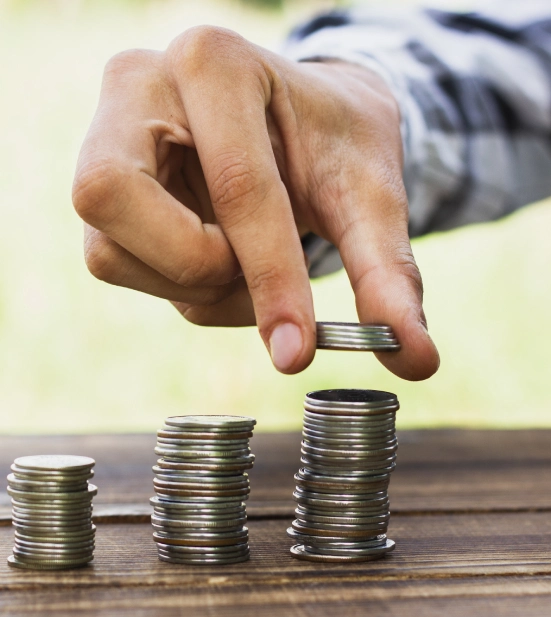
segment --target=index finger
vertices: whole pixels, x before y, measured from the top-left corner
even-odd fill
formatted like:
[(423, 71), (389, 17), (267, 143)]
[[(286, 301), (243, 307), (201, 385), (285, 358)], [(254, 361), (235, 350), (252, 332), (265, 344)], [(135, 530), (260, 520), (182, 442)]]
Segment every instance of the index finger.
[[(270, 95), (270, 84), (261, 62), (254, 54), (254, 47), (232, 33), (209, 29), (198, 30), (190, 42), (191, 50), (179, 61), (186, 67), (187, 81), (181, 85), (181, 94), (217, 218), (236, 253), (251, 294), (260, 334), (270, 350), (274, 364), (281, 372), (294, 373), (304, 369), (312, 360), (315, 350), (315, 324), (310, 284), (288, 194), (280, 177), (272, 149), (266, 122), (266, 109)], [(205, 101), (216, 101), (217, 105), (205, 105)]]

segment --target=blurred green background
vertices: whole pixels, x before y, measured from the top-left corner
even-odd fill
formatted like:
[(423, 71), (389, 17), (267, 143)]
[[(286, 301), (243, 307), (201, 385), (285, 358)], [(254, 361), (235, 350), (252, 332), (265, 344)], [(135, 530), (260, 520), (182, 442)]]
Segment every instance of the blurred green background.
[[(154, 431), (166, 416), (184, 413), (216, 413), (251, 414), (257, 418), (259, 431), (300, 427), (303, 394), (317, 388), (350, 387), (386, 389), (396, 392), (401, 400), (400, 427), (464, 426), (491, 427), (551, 426), (549, 350), (551, 346), (551, 206), (547, 202), (526, 209), (504, 221), (430, 236), (414, 243), (414, 252), (424, 276), (429, 327), (442, 353), (440, 373), (425, 383), (405, 383), (386, 372), (370, 354), (319, 352), (311, 368), (296, 377), (277, 375), (255, 330), (202, 329), (185, 323), (167, 302), (98, 282), (87, 271), (82, 258), (81, 223), (71, 207), (70, 192), (76, 157), (96, 105), (103, 66), (110, 56), (123, 49), (134, 47), (164, 48), (175, 35), (194, 24), (209, 23), (233, 28), (255, 42), (273, 49), (296, 21), (335, 2), (219, 1), (212, 0), (148, 1), (0, 1), (0, 207), (0, 429), (3, 433)], [(354, 302), (344, 273), (313, 284), (317, 319), (355, 320)]]

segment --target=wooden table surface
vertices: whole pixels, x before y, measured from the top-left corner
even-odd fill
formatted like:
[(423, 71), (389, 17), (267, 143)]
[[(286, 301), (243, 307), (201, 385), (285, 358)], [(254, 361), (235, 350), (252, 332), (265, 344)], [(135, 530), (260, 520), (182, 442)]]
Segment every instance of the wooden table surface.
[(313, 564), (292, 559), (285, 530), (293, 518), (293, 476), (299, 466), (300, 434), (256, 434), (251, 445), (257, 457), (251, 476), (252, 494), (248, 503), (251, 561), (239, 565), (195, 567), (159, 563), (151, 536), (149, 497), (153, 494), (151, 465), (154, 461), (154, 435), (120, 435), (64, 437), (0, 437), (0, 474), (6, 476), (13, 458), (30, 453), (82, 453), (95, 458), (98, 495), (94, 500), (97, 541), (93, 565), (83, 569), (50, 573), (15, 570), (5, 564), (13, 543), (8, 495), (0, 491), (0, 615), (67, 616), (107, 615), (156, 616), (290, 617), (421, 616), (551, 616), (551, 431), (430, 431), (399, 432), (400, 447), (397, 468), (390, 485), (392, 517), (388, 535), (398, 543), (395, 551), (380, 561), (347, 565)]

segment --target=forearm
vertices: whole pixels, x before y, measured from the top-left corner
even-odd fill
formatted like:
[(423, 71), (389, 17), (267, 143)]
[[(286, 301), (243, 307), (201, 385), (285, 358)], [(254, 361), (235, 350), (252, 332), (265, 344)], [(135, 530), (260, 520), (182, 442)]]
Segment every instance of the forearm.
[(363, 65), (378, 73), (386, 80), (400, 106), (404, 149), (404, 178), (410, 205), (410, 235), (414, 236), (501, 217), (522, 206), (551, 195), (551, 33), (542, 26), (551, 19), (551, 10), (542, 2), (529, 1), (522, 4), (505, 2), (492, 14), (456, 14), (432, 11), (420, 12), (384, 12), (361, 9), (337, 13), (326, 19), (319, 19), (294, 32), (284, 52), (294, 59), (336, 58)]

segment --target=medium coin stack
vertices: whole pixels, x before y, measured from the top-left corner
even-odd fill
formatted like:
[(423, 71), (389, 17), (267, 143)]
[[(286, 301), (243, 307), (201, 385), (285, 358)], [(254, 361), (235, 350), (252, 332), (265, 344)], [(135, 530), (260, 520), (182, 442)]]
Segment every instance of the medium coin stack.
[(327, 562), (352, 562), (378, 559), (394, 548), (394, 542), (385, 536), (390, 516), (388, 493), (390, 475), (395, 466), (397, 443), (395, 432), (395, 414), (399, 407), (396, 395), (387, 392), (371, 390), (337, 389), (312, 392), (306, 395), (301, 461), (303, 466), (295, 476), (296, 482), (294, 497), (297, 503), (296, 518), (287, 532), (297, 543), (291, 549), (292, 555), (300, 559)]
[(381, 325), (327, 322), (317, 322), (317, 349), (364, 351), (400, 351), (400, 346), (390, 326)]
[(152, 516), (153, 538), (157, 544), (159, 560), (181, 564), (226, 564), (242, 562), (249, 559), (248, 533), (245, 502), (250, 491), (248, 475), (245, 470), (253, 467), (254, 457), (248, 445), (256, 422), (252, 417), (222, 416), (180, 416), (167, 418), (164, 427), (158, 431), (155, 453), (161, 457), (153, 468), (156, 496), (149, 500), (155, 510)]
[(92, 497), (97, 494), (97, 488), (87, 482), (94, 475), (93, 468), (95, 461), (89, 457), (62, 455), (40, 455), (17, 458), (11, 467), (12, 473), (8, 475), (8, 492), (12, 499), (12, 523), (15, 529), (15, 544), (12, 555), (7, 558), (10, 566), (26, 569), (55, 570), (84, 566), (93, 560), (95, 527), (92, 523)]

